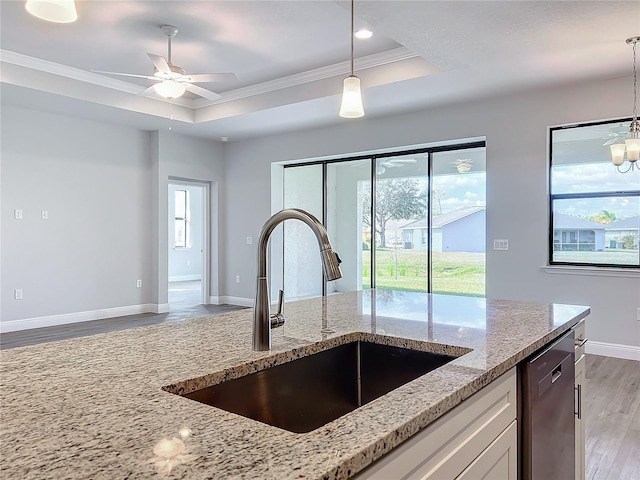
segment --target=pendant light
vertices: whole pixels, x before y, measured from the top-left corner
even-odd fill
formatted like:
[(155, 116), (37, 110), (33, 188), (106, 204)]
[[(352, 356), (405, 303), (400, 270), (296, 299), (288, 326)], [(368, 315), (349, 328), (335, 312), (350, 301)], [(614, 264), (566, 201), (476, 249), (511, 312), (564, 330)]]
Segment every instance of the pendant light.
[(29, 13), (43, 20), (56, 23), (70, 23), (75, 21), (78, 17), (75, 4), (75, 0), (27, 0), (25, 7)]
[(350, 75), (343, 81), (343, 94), (341, 107), (339, 115), (344, 118), (358, 118), (364, 116), (364, 112), (360, 86), (360, 79), (354, 75), (354, 0), (351, 0), (351, 26), (350, 35), (351, 39), (350, 66)]
[[(620, 173), (625, 173), (637, 169), (640, 173), (640, 166), (638, 163), (640, 156), (640, 123), (637, 116), (637, 80), (636, 57), (636, 49), (637, 45), (640, 41), (640, 35), (626, 39), (626, 43), (633, 46), (633, 115), (628, 136), (624, 143), (610, 145), (612, 161)], [(625, 152), (629, 166), (625, 169), (620, 169), (625, 161)]]

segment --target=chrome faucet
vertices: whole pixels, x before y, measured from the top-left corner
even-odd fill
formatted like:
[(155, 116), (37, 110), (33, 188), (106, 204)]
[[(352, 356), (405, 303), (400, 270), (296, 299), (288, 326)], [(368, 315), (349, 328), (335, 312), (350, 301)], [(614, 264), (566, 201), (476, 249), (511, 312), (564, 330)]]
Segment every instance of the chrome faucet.
[(333, 251), (325, 228), (318, 219), (306, 211), (299, 209), (284, 209), (273, 215), (263, 226), (258, 243), (258, 270), (256, 291), (254, 307), (252, 346), (254, 351), (265, 351), (271, 349), (271, 329), (284, 324), (284, 316), (282, 309), (284, 292), (280, 290), (279, 306), (278, 313), (270, 316), (270, 305), (267, 274), (267, 245), (272, 231), (282, 222), (289, 219), (296, 219), (304, 222), (312, 229), (318, 241), (324, 274), (327, 281), (335, 280), (342, 277), (339, 265), (341, 261), (337, 254)]

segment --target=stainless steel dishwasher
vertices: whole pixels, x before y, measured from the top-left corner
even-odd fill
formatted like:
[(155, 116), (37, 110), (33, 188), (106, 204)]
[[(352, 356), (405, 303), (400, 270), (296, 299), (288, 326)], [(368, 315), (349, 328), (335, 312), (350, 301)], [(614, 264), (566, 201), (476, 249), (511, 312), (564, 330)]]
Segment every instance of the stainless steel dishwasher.
[(521, 421), (520, 429), (521, 447), (520, 454), (521, 476), (522, 480), (573, 480), (575, 476), (575, 431), (574, 408), (574, 378), (575, 374), (574, 357), (574, 330), (566, 333), (521, 363), (520, 367), (521, 379)]

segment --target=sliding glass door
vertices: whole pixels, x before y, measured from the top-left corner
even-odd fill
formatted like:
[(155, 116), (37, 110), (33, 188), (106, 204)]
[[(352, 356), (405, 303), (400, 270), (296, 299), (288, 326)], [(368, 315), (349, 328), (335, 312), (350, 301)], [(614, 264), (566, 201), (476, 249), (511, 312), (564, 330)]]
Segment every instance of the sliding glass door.
[(375, 275), (374, 280), (376, 288), (409, 291), (427, 291), (428, 255), (427, 215), (428, 193), (428, 154), (424, 153), (394, 156), (376, 159), (376, 167), (374, 228), (376, 237), (375, 246)]
[(306, 209), (325, 224), (334, 249), (342, 258), (343, 279), (324, 285), (316, 240), (308, 227), (300, 222), (284, 222), (284, 281), (286, 296), (289, 300), (340, 292), (368, 289), (447, 293), (477, 296), (484, 295), (485, 250), (486, 184), (484, 142), (454, 147), (423, 150), (352, 159), (334, 160), (298, 165), (286, 165), (284, 169), (284, 207)]
[(485, 248), (486, 226), (486, 176), (485, 147), (476, 149), (456, 150), (434, 153), (432, 162), (433, 168), (431, 197), (431, 291), (435, 293), (446, 293), (476, 296), (485, 296)]

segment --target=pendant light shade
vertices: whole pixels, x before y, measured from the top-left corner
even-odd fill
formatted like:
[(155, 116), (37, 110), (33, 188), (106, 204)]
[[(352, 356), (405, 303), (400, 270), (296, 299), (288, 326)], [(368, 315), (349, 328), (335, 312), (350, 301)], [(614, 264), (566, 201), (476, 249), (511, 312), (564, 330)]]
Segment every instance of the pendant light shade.
[(351, 0), (351, 26), (350, 35), (351, 41), (350, 64), (350, 76), (345, 79), (343, 83), (343, 94), (341, 107), (339, 115), (344, 118), (358, 118), (364, 116), (364, 112), (360, 84), (360, 79), (354, 75), (354, 0)]
[(341, 107), (339, 115), (344, 118), (356, 118), (364, 116), (364, 111), (362, 101), (360, 85), (360, 79), (357, 77), (352, 75), (344, 79), (343, 86), (343, 94)]
[[(640, 36), (627, 38), (626, 43), (632, 46), (633, 54), (633, 115), (630, 127), (629, 133), (624, 143), (614, 144), (610, 145), (612, 162), (621, 173), (626, 173), (637, 169), (640, 173), (640, 162), (637, 161), (640, 159), (640, 124), (637, 113), (637, 77), (636, 54), (637, 44), (640, 43)], [(620, 168), (627, 160), (629, 166), (625, 169)]]
[(43, 20), (56, 23), (70, 23), (75, 21), (78, 17), (75, 4), (75, 0), (27, 0), (25, 7), (29, 13)]
[(171, 99), (177, 98), (183, 95), (186, 89), (184, 85), (180, 83), (173, 80), (165, 80), (154, 85), (155, 91), (164, 98)]

